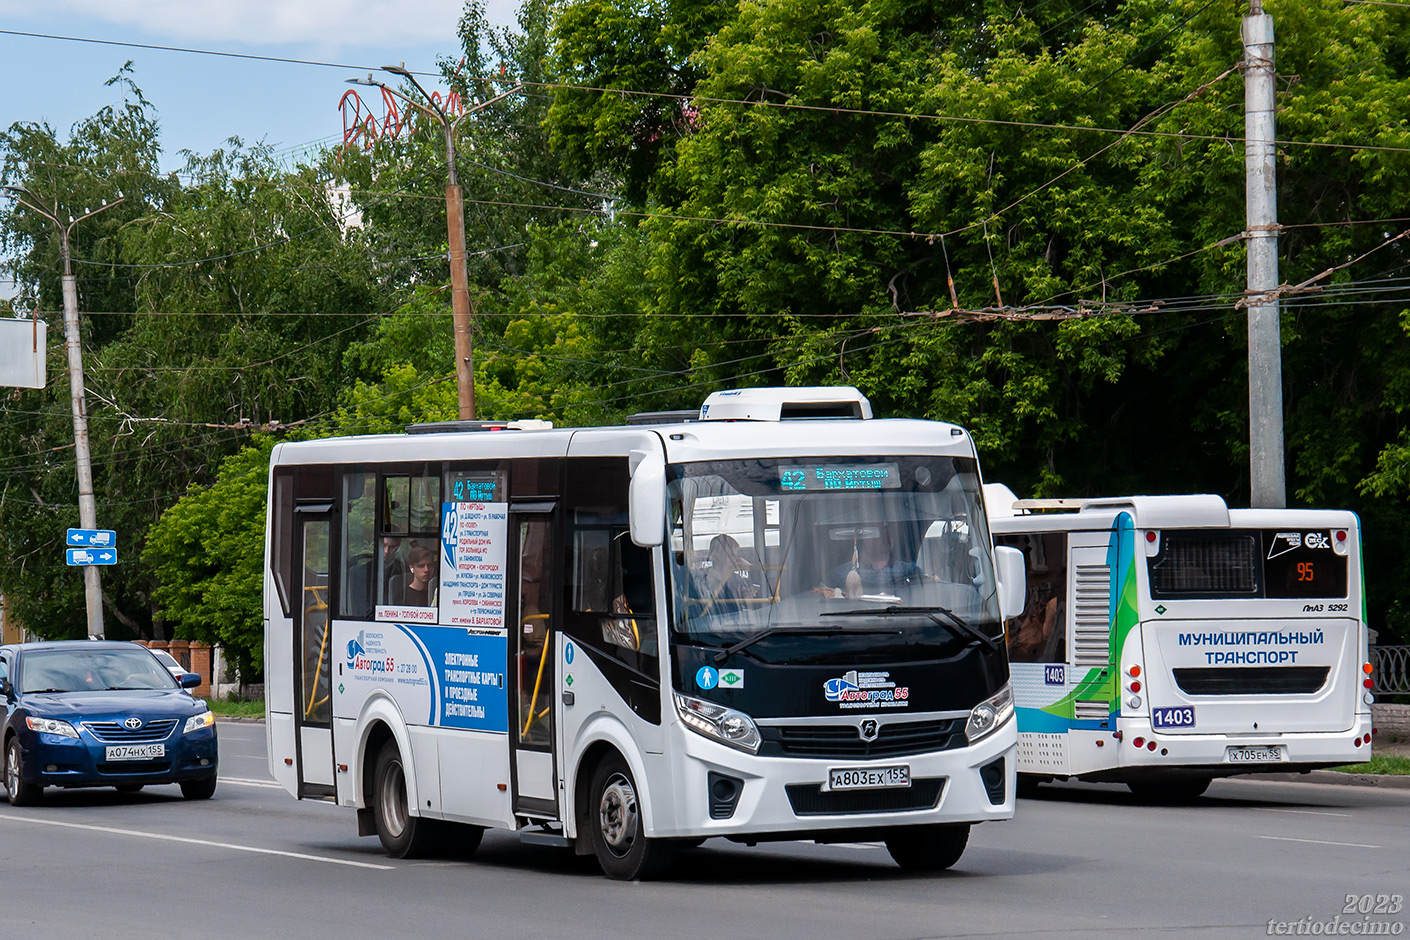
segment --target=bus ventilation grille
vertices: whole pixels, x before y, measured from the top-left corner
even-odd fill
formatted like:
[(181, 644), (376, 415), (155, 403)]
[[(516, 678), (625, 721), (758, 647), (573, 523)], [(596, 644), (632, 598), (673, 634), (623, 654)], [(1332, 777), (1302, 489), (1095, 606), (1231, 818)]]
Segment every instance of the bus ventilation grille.
[(1175, 682), (1184, 693), (1194, 695), (1289, 694), (1312, 694), (1322, 688), (1329, 673), (1329, 666), (1292, 666), (1291, 667), (1175, 668), (1172, 672)]
[(761, 753), (795, 757), (857, 759), (895, 757), (947, 750), (964, 746), (968, 743), (964, 735), (965, 718), (888, 723), (881, 726), (876, 740), (866, 742), (860, 738), (856, 725), (806, 725), (764, 727), (760, 730), (766, 744)]
[(909, 811), (930, 809), (937, 806), (946, 778), (913, 779), (911, 787), (873, 790), (823, 791), (820, 784), (790, 784), (785, 788), (794, 813), (799, 816), (864, 814)]

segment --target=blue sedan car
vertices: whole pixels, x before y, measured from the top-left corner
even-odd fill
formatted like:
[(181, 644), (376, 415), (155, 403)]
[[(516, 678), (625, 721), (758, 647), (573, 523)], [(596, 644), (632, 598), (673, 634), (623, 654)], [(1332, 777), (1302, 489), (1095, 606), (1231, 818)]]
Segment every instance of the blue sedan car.
[(184, 798), (205, 800), (214, 794), (217, 780), (217, 737), (213, 714), (204, 701), (195, 699), (185, 690), (199, 684), (200, 676), (188, 673), (180, 682), (146, 649), (127, 642), (63, 641), (0, 647), (0, 697), (6, 705), (3, 741), (4, 780), (10, 803), (17, 806), (37, 804), (45, 787), (112, 787), (132, 793), (149, 784), (179, 784)]

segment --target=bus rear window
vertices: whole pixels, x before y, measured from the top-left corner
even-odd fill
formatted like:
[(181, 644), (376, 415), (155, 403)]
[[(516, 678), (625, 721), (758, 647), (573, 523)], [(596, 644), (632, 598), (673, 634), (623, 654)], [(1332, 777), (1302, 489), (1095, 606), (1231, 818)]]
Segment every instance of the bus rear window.
[(1212, 533), (1164, 531), (1159, 553), (1147, 561), (1152, 598), (1234, 598), (1239, 597), (1302, 598), (1346, 597), (1348, 558), (1333, 551), (1330, 533), (1323, 531), (1254, 530)]
[(1259, 547), (1256, 533), (1234, 535), (1166, 534), (1160, 554), (1150, 561), (1151, 596), (1255, 596), (1258, 588), (1257, 577)]

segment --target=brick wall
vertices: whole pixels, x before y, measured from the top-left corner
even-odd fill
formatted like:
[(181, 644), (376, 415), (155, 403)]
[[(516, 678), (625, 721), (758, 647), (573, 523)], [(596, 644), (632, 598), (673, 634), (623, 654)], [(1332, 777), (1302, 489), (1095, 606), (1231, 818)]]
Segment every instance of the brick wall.
[(1385, 740), (1387, 735), (1395, 735), (1402, 742), (1410, 740), (1410, 705), (1388, 704), (1376, 703), (1371, 707), (1374, 726), (1379, 740)]
[(212, 685), (212, 651), (210, 646), (202, 642), (182, 640), (156, 641), (135, 640), (131, 642), (156, 650), (164, 650), (171, 655), (189, 671), (201, 674), (202, 683), (191, 691), (194, 697), (203, 698), (210, 696)]

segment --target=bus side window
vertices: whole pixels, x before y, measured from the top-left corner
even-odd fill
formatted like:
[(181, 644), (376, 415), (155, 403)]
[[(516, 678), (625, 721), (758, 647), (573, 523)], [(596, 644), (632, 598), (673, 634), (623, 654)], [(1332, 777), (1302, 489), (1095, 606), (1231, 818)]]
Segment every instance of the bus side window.
[(372, 620), (375, 598), (377, 558), (375, 542), (375, 474), (368, 472), (345, 472), (343, 478), (343, 499), (341, 509), (343, 550), (341, 559), (342, 571), (338, 609), (340, 617), (358, 620)]
[(1024, 612), (1011, 622), (1008, 633), (1008, 653), (1012, 662), (1065, 662), (1066, 538), (1064, 533), (1050, 533), (1000, 537), (995, 542), (1018, 548), (1026, 556), (1027, 590)]

